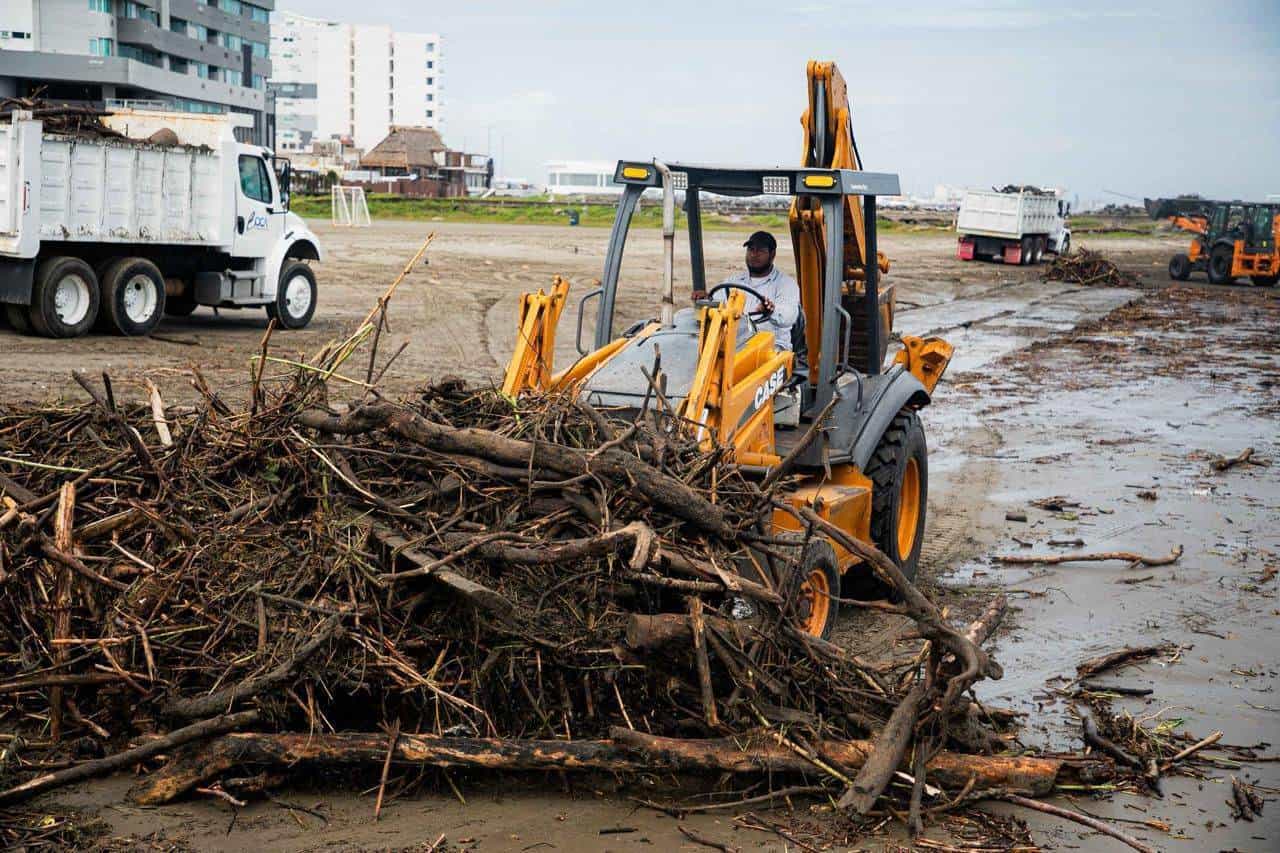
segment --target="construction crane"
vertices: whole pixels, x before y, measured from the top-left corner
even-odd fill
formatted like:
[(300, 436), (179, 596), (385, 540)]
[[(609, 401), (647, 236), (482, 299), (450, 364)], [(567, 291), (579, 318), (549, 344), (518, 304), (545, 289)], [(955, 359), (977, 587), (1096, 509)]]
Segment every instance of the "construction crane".
[[(886, 366), (886, 348), (893, 325), (892, 287), (880, 281), (890, 263), (876, 248), (876, 198), (900, 193), (897, 174), (864, 172), (853, 138), (845, 84), (833, 63), (809, 62), (802, 166), (751, 168), (626, 160), (618, 162), (613, 180), (622, 186), (600, 285), (579, 299), (576, 343), (580, 358), (557, 373), (552, 363), (558, 321), (567, 304), (568, 284), (557, 278), (550, 291), (522, 295), (516, 344), (503, 384), (504, 393), (555, 392), (575, 394), (597, 407), (638, 414), (658, 395), (695, 429), (707, 448), (721, 447), (744, 473), (763, 478), (794, 473), (784, 498), (796, 510), (807, 508), (858, 539), (875, 544), (914, 578), (923, 538), (927, 501), (927, 445), (919, 415), (951, 359), (952, 347), (941, 339), (901, 336), (902, 348)], [(774, 334), (763, 324), (768, 310), (745, 311), (747, 295), (760, 296), (739, 283), (718, 284), (692, 307), (674, 309), (675, 192), (684, 191), (693, 292), (707, 291), (700, 202), (703, 196), (792, 196), (790, 223), (805, 325), (798, 353), (776, 346)], [(613, 321), (628, 226), (642, 194), (654, 188), (663, 190), (663, 284), (656, 317), (616, 334)], [(818, 637), (831, 634), (841, 595), (870, 595), (877, 589), (871, 570), (845, 549), (821, 536), (813, 536), (800, 556), (803, 575), (800, 627)], [(800, 529), (794, 514), (779, 509), (772, 521), (779, 534)], [(584, 308), (598, 300), (592, 343), (583, 345)]]
[(1194, 198), (1144, 199), (1145, 209), (1153, 219), (1166, 219), (1176, 227), (1195, 235), (1187, 252), (1175, 254), (1169, 262), (1169, 274), (1172, 279), (1186, 281), (1193, 272), (1205, 272), (1209, 281), (1216, 284), (1227, 284), (1247, 275), (1255, 285), (1271, 286), (1280, 281), (1280, 203), (1256, 203), (1216, 201)]

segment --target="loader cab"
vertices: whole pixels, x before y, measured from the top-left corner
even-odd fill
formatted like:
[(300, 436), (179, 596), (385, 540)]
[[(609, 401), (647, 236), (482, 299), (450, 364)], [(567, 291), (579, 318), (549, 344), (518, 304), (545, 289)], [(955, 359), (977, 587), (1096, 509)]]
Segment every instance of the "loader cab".
[[(718, 282), (708, 278), (704, 259), (701, 202), (708, 196), (750, 197), (754, 196), (809, 197), (822, 212), (827, 241), (820, 292), (813, 303), (820, 306), (820, 316), (801, 315), (801, 321), (814, 330), (809, 362), (796, 386), (799, 391), (801, 416), (813, 419), (853, 377), (874, 377), (882, 373), (884, 328), (879, 291), (879, 270), (871, 263), (860, 289), (860, 306), (848, 311), (844, 277), (845, 200), (853, 196), (863, 209), (868, 257), (876, 257), (876, 198), (882, 195), (900, 195), (898, 175), (845, 169), (737, 168), (695, 164), (668, 164), (673, 190), (684, 196), (692, 290), (709, 292)], [(628, 230), (643, 192), (663, 189), (663, 178), (653, 163), (622, 160), (614, 170), (613, 181), (622, 187), (599, 288), (580, 298), (576, 346), (582, 354), (601, 350), (619, 336), (613, 318)], [(599, 299), (593, 338), (585, 342), (583, 325), (585, 305)], [(673, 328), (663, 332), (697, 338), (688, 312), (677, 314)], [(622, 380), (622, 363), (592, 380), (596, 386)], [(854, 334), (868, 339), (865, 360), (852, 359)], [(684, 364), (676, 368), (672, 346), (662, 347), (664, 370), (687, 370)]]

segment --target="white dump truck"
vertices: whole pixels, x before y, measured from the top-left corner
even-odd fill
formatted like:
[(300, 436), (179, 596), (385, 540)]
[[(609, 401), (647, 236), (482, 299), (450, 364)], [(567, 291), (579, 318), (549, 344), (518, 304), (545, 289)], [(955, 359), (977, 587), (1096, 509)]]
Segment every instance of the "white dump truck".
[(289, 211), (289, 164), (264, 147), (237, 142), (233, 130), (245, 120), (237, 116), (124, 110), (101, 120), (121, 137), (100, 131), (48, 132), (31, 111), (15, 111), (0, 119), (0, 299), (11, 326), (51, 337), (77, 337), (93, 327), (125, 335), (147, 335), (165, 315), (189, 315), (199, 304), (221, 308), (261, 307), (284, 328), (302, 328), (311, 320), (317, 303), (317, 280), (307, 261), (322, 259), (321, 244), (300, 217)]
[(1069, 207), (1057, 191), (1036, 188), (1011, 186), (1001, 190), (966, 190), (957, 218), (958, 243), (957, 257), (962, 260), (1001, 258), (1005, 264), (1038, 264), (1046, 251), (1064, 255), (1069, 250), (1071, 237), (1067, 222)]

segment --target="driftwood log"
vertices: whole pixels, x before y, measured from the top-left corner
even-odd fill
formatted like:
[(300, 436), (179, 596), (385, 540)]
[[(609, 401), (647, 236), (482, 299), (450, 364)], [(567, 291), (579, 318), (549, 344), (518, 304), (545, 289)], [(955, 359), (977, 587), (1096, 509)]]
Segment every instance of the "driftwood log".
[(1000, 555), (995, 558), (999, 562), (1007, 564), (1057, 564), (1075, 562), (1094, 562), (1123, 561), (1134, 565), (1153, 566), (1162, 566), (1174, 563), (1182, 556), (1183, 547), (1177, 544), (1168, 555), (1158, 556), (1143, 555), (1135, 552), (1122, 551), (1089, 553), (1074, 553), (1051, 555)]
[[(814, 765), (791, 750), (763, 736), (748, 744), (733, 738), (703, 740), (654, 736), (625, 729), (614, 729), (607, 740), (550, 741), (449, 737), (400, 733), (392, 750), (392, 762), (446, 767), (514, 771), (543, 770), (629, 772), (727, 772), (745, 774), (814, 773)], [(388, 753), (388, 735), (377, 733), (304, 734), (232, 733), (193, 750), (146, 778), (131, 794), (136, 803), (150, 805), (171, 801), (235, 767), (280, 768), (301, 764), (382, 766)], [(980, 756), (941, 751), (929, 764), (931, 781), (959, 791), (973, 779), (976, 789), (1001, 788), (1043, 797), (1056, 785), (1075, 779), (1080, 767), (1058, 759), (1014, 756)], [(817, 750), (848, 768), (861, 767), (874, 750), (869, 741), (823, 741)], [(1087, 775), (1095, 779), (1108, 774), (1104, 762), (1093, 762)]]

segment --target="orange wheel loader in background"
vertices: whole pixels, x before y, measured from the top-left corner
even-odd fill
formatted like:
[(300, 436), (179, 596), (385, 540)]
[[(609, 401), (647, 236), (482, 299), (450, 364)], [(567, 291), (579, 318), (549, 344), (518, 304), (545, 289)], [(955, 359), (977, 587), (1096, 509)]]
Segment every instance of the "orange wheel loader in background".
[(1280, 281), (1280, 204), (1213, 201), (1193, 198), (1144, 200), (1147, 212), (1154, 219), (1167, 218), (1175, 227), (1194, 234), (1189, 251), (1174, 255), (1169, 264), (1169, 274), (1172, 279), (1186, 281), (1193, 272), (1204, 271), (1212, 284), (1227, 284), (1247, 275), (1255, 285), (1270, 286)]
[[(660, 359), (665, 398), (683, 418), (694, 423), (707, 444), (725, 447), (743, 469), (764, 476), (826, 415), (820, 438), (798, 452), (796, 471), (802, 476), (784, 496), (795, 508), (807, 507), (857, 538), (877, 545), (910, 577), (915, 576), (925, 525), (928, 483), (927, 445), (919, 414), (950, 361), (952, 347), (941, 339), (905, 336), (891, 364), (884, 364), (894, 313), (893, 290), (879, 278), (890, 266), (876, 246), (876, 196), (900, 194), (897, 174), (863, 172), (854, 140), (844, 80), (833, 63), (809, 62), (802, 166), (741, 168), (659, 162), (619, 161), (613, 180), (623, 186), (605, 262), (602, 284), (578, 300), (578, 361), (557, 373), (552, 368), (556, 326), (567, 299), (568, 284), (557, 278), (551, 291), (526, 294), (521, 299), (517, 343), (503, 384), (504, 393), (569, 390), (599, 408), (640, 411), (650, 391), (649, 372)], [(792, 197), (790, 223), (804, 323), (795, 353), (775, 348), (774, 333), (756, 328), (763, 315), (744, 313), (746, 287), (728, 283), (706, 288), (699, 200), (706, 194), (730, 196), (782, 195)], [(620, 267), (629, 225), (642, 193), (653, 188), (663, 190), (664, 283), (658, 317), (616, 335), (614, 317)], [(865, 595), (877, 589), (872, 573), (849, 552), (824, 538), (814, 537), (802, 554), (803, 584), (802, 628), (817, 636), (830, 636), (841, 595)], [(676, 312), (673, 288), (675, 191), (684, 191), (694, 292), (709, 291), (708, 299)], [(587, 301), (599, 299), (592, 345), (582, 344), (583, 311)], [(773, 523), (780, 532), (800, 527), (792, 515), (778, 510)], [(727, 291), (722, 303), (709, 298)]]

